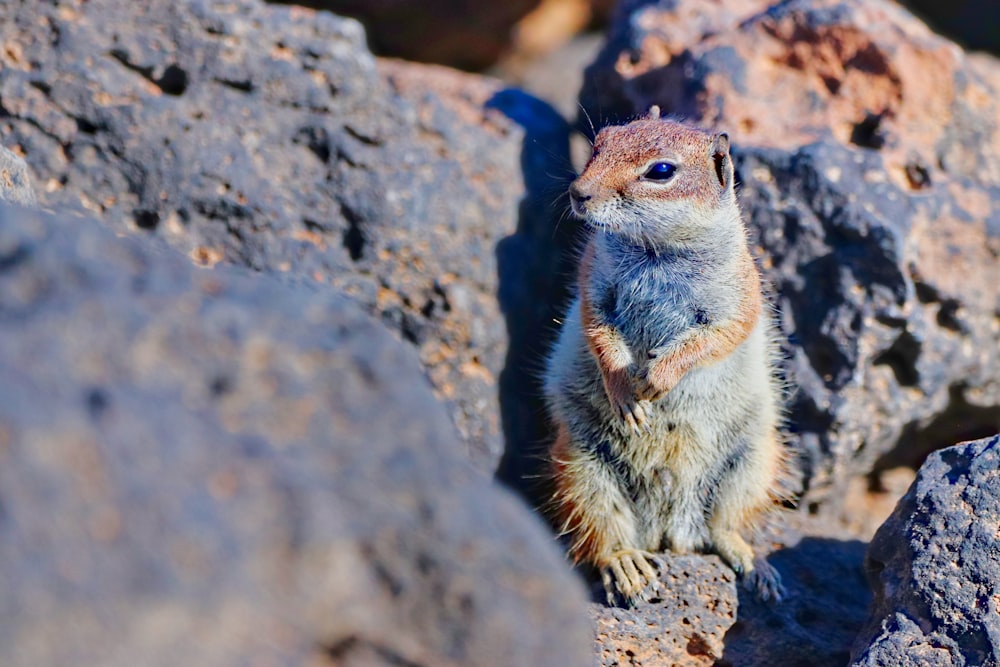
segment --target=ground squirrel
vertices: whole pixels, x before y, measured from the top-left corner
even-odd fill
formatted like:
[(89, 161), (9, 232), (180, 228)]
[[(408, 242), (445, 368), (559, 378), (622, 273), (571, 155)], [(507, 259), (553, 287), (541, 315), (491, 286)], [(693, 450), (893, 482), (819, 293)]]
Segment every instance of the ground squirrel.
[(551, 507), (559, 527), (569, 538), (572, 557), (599, 568), (612, 605), (617, 592), (630, 604), (649, 599), (658, 583), (655, 552), (667, 548), (677, 552), (710, 550), (720, 555), (760, 598), (779, 598), (782, 592), (779, 574), (762, 558), (756, 558), (740, 531), (751, 527), (760, 514), (777, 503), (787, 461), (778, 431), (781, 389), (776, 377), (777, 345), (764, 306), (759, 273), (752, 258), (735, 196), (728, 137), (660, 118), (655, 106), (646, 117), (623, 126), (605, 127), (595, 138), (592, 157), (569, 190), (572, 211), (593, 229), (580, 263), (578, 289), (547, 364), (544, 392), (558, 431), (551, 449), (554, 490)]

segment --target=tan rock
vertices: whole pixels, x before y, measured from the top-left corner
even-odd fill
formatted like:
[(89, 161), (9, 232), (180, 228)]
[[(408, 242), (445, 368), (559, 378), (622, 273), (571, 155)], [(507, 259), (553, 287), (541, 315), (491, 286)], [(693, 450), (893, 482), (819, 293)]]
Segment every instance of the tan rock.
[(622, 664), (651, 667), (658, 665), (711, 666), (722, 656), (724, 636), (736, 620), (737, 594), (734, 574), (716, 557), (680, 556), (669, 559), (661, 576), (663, 587), (660, 599), (635, 609), (610, 608), (594, 603), (591, 611), (595, 624), (595, 643), (599, 665), (613, 667)]

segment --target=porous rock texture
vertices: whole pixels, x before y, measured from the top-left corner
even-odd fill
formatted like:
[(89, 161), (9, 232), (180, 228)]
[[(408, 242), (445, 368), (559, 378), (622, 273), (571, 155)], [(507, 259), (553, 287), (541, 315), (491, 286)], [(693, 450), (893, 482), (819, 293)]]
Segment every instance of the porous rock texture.
[(733, 572), (716, 557), (679, 556), (666, 560), (666, 566), (659, 576), (662, 586), (658, 599), (634, 609), (610, 608), (594, 603), (591, 610), (596, 636), (596, 650), (599, 664), (605, 667), (621, 665), (713, 665), (723, 652), (723, 638), (736, 619), (737, 595)]
[(718, 3), (679, 0), (668, 3), (633, 2), (622, 5), (606, 48), (588, 71), (582, 95), (583, 105), (595, 122), (612, 122), (646, 112), (649, 105), (731, 133), (742, 207), (759, 248), (763, 269), (776, 294), (782, 335), (789, 340), (790, 423), (802, 460), (805, 502), (835, 510), (851, 477), (905, 464), (915, 467), (934, 448), (1000, 430), (1000, 152), (1000, 66), (994, 58), (965, 55), (957, 46), (934, 34), (897, 4), (881, 0), (729, 0)]
[[(590, 606), (595, 626), (595, 649), (601, 666), (633, 665), (637, 667), (681, 666), (766, 667), (773, 665), (811, 665), (815, 667), (841, 667), (849, 661), (850, 646), (865, 619), (871, 596), (862, 565), (865, 545), (845, 531), (803, 513), (791, 513), (758, 536), (757, 553), (770, 553), (768, 560), (781, 574), (787, 595), (778, 603), (760, 601), (737, 582), (731, 570), (715, 555), (666, 555), (666, 566), (660, 573), (661, 588), (658, 599), (631, 609), (611, 608), (596, 602)], [(591, 594), (601, 599), (597, 584)]]
[(568, 172), (568, 125), (541, 103), (505, 91), (499, 82), (439, 69), (426, 70), (391, 62), (380, 65), (368, 51), (359, 24), (327, 13), (244, 0), (222, 3), (203, 0), (132, 2), (127, 0), (8, 4), (0, 14), (0, 137), (26, 155), (44, 206), (82, 206), (122, 229), (161, 237), (205, 266), (225, 262), (332, 284), (347, 293), (417, 347), (437, 394), (446, 399), (470, 457), (481, 470), (493, 472), (504, 448), (495, 385), (505, 365), (507, 338), (499, 303), (497, 246), (531, 224), (519, 218), (519, 206), (552, 218), (552, 206), (540, 206), (526, 174)]
[(915, 481), (868, 547), (866, 566), (875, 596), (872, 611), (855, 644), (854, 667), (922, 666), (995, 667), (1000, 664), (1000, 435), (935, 451), (922, 466)]
[(590, 657), (584, 594), (542, 524), (510, 495), (491, 484), (466, 462), (446, 409), (433, 395), (413, 351), (335, 290), (224, 266), (201, 270), (163, 244), (140, 238), (121, 238), (94, 220), (0, 206), (0, 663), (7, 665), (415, 665), (587, 665)]

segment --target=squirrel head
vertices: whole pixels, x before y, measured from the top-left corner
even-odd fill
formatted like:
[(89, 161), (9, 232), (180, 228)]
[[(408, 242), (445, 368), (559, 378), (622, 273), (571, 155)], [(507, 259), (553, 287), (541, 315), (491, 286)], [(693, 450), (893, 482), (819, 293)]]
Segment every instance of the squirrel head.
[(626, 236), (642, 243), (683, 244), (694, 242), (720, 224), (730, 226), (739, 219), (733, 185), (733, 167), (730, 155), (728, 134), (707, 132), (672, 120), (660, 119), (658, 107), (653, 107), (646, 117), (622, 126), (612, 126), (602, 129), (595, 139), (592, 155), (580, 176), (570, 185), (569, 192), (572, 209), (577, 216), (596, 228)]

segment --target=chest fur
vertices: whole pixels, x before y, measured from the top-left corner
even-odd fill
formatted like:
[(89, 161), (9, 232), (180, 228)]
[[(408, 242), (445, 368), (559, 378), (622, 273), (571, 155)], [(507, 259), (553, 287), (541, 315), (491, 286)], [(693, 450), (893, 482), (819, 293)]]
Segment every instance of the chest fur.
[(606, 266), (595, 275), (592, 298), (602, 318), (618, 330), (635, 353), (644, 354), (655, 348), (666, 345), (691, 328), (706, 325), (725, 315), (722, 308), (725, 304), (712, 294), (717, 291), (712, 276), (694, 261), (652, 257), (635, 259), (629, 264), (620, 264), (612, 271)]

